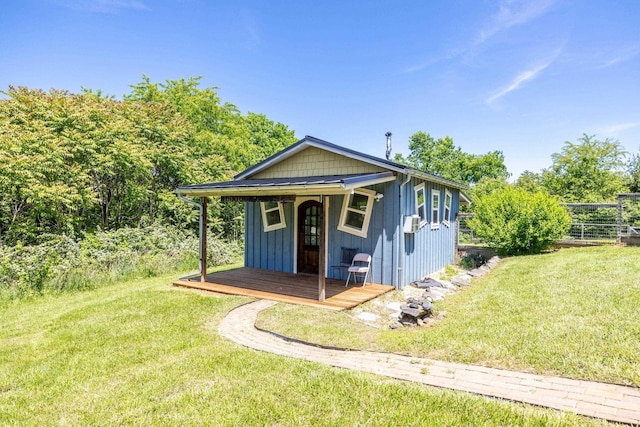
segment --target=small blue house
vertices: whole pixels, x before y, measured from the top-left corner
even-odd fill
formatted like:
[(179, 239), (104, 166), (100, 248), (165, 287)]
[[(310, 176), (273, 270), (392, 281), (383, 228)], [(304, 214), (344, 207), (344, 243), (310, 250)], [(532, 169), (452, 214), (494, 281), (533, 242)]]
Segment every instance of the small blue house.
[[(454, 262), (456, 254), (456, 217), (460, 204), (470, 203), (463, 191), (467, 186), (404, 165), (351, 150), (307, 135), (296, 143), (237, 175), (231, 181), (178, 187), (178, 196), (198, 197), (221, 196), (224, 200), (245, 202), (245, 266), (281, 272), (317, 274), (322, 282), (325, 278), (345, 280), (346, 266), (354, 252), (364, 252), (372, 255), (372, 283), (394, 286), (398, 289)], [(322, 290), (318, 299), (323, 300)]]

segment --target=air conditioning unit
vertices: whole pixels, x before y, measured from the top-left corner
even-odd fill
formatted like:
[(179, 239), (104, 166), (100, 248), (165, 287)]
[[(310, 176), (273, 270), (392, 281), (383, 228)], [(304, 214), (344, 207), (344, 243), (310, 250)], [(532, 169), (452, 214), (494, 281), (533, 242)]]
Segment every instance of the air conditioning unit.
[(404, 219), (403, 229), (404, 233), (410, 234), (418, 232), (420, 228), (420, 216), (418, 215), (412, 215), (408, 216), (405, 216)]

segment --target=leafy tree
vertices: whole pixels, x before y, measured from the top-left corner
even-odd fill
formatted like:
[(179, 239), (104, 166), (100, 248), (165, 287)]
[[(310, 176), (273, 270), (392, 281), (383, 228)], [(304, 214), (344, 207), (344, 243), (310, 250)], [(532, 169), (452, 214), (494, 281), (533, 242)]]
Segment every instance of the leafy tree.
[(627, 171), (629, 175), (629, 189), (632, 193), (636, 193), (640, 192), (640, 153), (638, 153), (633, 155), (628, 165)]
[(0, 231), (7, 242), (34, 241), (40, 233), (68, 234), (73, 235), (100, 227), (115, 228), (138, 225), (142, 219), (160, 217), (161, 193), (169, 193), (179, 184), (193, 181), (193, 168), (187, 167), (195, 157), (191, 144), (193, 129), (168, 103), (129, 104), (93, 95), (76, 95), (57, 90), (45, 91), (9, 87), (8, 99), (0, 101), (0, 160), (3, 164), (0, 174)]
[(463, 152), (460, 147), (455, 146), (451, 137), (435, 139), (428, 133), (418, 131), (411, 136), (409, 142), (410, 153), (405, 160), (401, 154), (396, 154), (395, 158), (397, 162), (404, 163), (416, 168), (465, 184), (475, 184), (484, 178), (505, 178), (509, 177), (504, 161), (504, 155), (499, 151), (492, 151), (483, 155), (476, 155)]
[(477, 198), (475, 202), (474, 217), (467, 222), (474, 234), (503, 255), (518, 255), (539, 253), (566, 234), (571, 224), (571, 219), (565, 208), (561, 206), (557, 198), (543, 193), (532, 193), (512, 186), (508, 186)]
[[(112, 229), (149, 224), (157, 220), (178, 224), (198, 224), (197, 212), (176, 198), (172, 191), (179, 185), (230, 179), (235, 172), (263, 159), (295, 141), (294, 134), (285, 125), (271, 121), (263, 115), (250, 113), (244, 117), (232, 104), (222, 102), (213, 88), (199, 89), (199, 78), (170, 80), (163, 84), (153, 83), (144, 75), (143, 82), (133, 86), (132, 94), (119, 101), (98, 91), (84, 89), (81, 95), (59, 90), (45, 91), (10, 87), (0, 105), (0, 237), (9, 245), (17, 242), (34, 243), (42, 233), (77, 235), (101, 229)], [(215, 232), (226, 237), (240, 238), (242, 232), (242, 208), (236, 204), (223, 204), (216, 198), (210, 205), (210, 221)]]
[(244, 117), (235, 105), (227, 102), (223, 103), (216, 91), (217, 87), (199, 88), (201, 77), (192, 77), (188, 79), (168, 80), (164, 83), (152, 83), (148, 76), (143, 75), (143, 81), (132, 86), (132, 93), (124, 97), (127, 102), (154, 102), (167, 101), (196, 128), (196, 145), (200, 146), (202, 156), (217, 154), (227, 161), (229, 177), (234, 173), (247, 168), (295, 142), (294, 132), (288, 129), (286, 125), (272, 121), (262, 114), (249, 113)]
[(504, 189), (510, 186), (506, 179), (501, 177), (497, 178), (488, 177), (482, 179), (474, 186), (470, 190), (470, 196), (474, 202), (479, 198), (491, 195), (493, 192)]
[(561, 152), (552, 154), (553, 165), (542, 172), (542, 184), (551, 194), (558, 195), (564, 202), (602, 202), (615, 200), (617, 194), (629, 190), (625, 183), (624, 168), (625, 152), (618, 141), (609, 139), (599, 140), (592, 135), (584, 134), (577, 143), (565, 142)]
[(542, 178), (541, 174), (537, 173), (527, 170), (525, 170), (518, 178), (515, 183), (515, 186), (531, 192), (537, 192), (546, 191), (546, 189), (542, 183)]

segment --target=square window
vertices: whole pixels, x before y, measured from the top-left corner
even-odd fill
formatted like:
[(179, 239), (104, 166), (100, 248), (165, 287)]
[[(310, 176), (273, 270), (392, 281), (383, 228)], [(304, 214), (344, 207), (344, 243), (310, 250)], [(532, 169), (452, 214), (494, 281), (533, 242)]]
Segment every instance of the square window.
[(345, 194), (338, 229), (338, 230), (362, 237), (366, 237), (367, 235), (375, 192), (370, 190), (363, 189), (359, 189), (350, 194)]
[(264, 231), (267, 232), (287, 227), (286, 226), (284, 212), (282, 202), (260, 202), (263, 222)]

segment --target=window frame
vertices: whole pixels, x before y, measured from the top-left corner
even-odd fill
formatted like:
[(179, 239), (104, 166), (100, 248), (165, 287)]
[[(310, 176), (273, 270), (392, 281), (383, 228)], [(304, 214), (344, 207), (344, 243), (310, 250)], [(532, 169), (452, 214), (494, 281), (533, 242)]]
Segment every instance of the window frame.
[[(415, 205), (415, 211), (418, 216), (420, 216), (420, 228), (426, 225), (428, 221), (427, 212), (427, 196), (426, 188), (424, 183), (420, 183), (414, 187)], [(419, 192), (422, 191), (423, 197), (423, 201), (421, 205), (419, 202)], [(420, 207), (422, 207), (423, 215), (420, 215)]]
[(443, 207), (443, 215), (442, 222), (446, 227), (450, 227), (451, 210), (452, 200), (452, 196), (451, 192), (447, 189), (445, 191), (445, 195)]
[[(339, 222), (337, 228), (338, 230), (361, 237), (366, 238), (368, 233), (368, 229), (371, 217), (374, 198), (376, 192), (371, 190), (359, 188), (350, 193), (344, 195), (342, 207)], [(346, 224), (347, 216), (349, 212), (355, 212), (353, 213), (364, 215), (362, 228), (360, 229), (354, 227)], [(367, 197), (367, 204), (364, 211), (350, 207), (351, 201), (354, 194), (362, 195)]]
[[(268, 232), (284, 228), (286, 228), (286, 221), (284, 213), (283, 202), (275, 202), (278, 206), (271, 208), (267, 209), (265, 204), (270, 202), (260, 202), (262, 220), (263, 224), (263, 231)], [(281, 220), (277, 223), (269, 224), (267, 218), (267, 213), (278, 211)]]
[[(439, 229), (440, 225), (440, 198), (441, 194), (440, 190), (432, 189), (431, 194), (431, 213), (430, 217), (431, 223), (431, 229)], [(434, 221), (434, 213), (436, 218), (435, 217), (436, 221)]]

